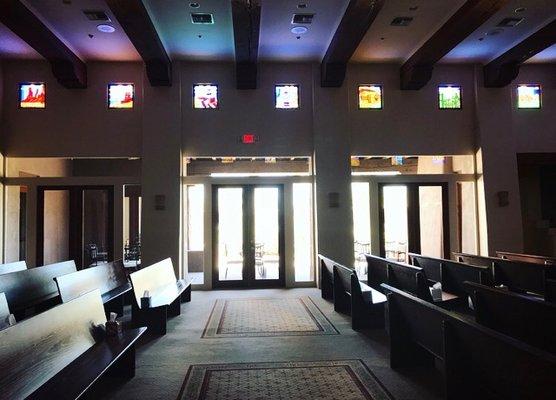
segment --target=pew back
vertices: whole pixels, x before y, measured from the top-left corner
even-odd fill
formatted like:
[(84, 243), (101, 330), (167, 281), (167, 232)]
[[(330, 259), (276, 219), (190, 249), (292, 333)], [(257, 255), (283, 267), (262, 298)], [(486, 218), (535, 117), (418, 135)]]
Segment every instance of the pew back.
[(18, 261), (16, 262), (8, 263), (0, 265), (0, 275), (13, 272), (22, 271), (27, 269), (27, 266), (25, 261)]
[(120, 289), (119, 292), (130, 290), (131, 286), (128, 281), (122, 260), (102, 264), (68, 274), (56, 277), (55, 279), (61, 298), (62, 302), (67, 302), (95, 289), (99, 289), (103, 297), (104, 302), (110, 300), (111, 294), (114, 295), (113, 291)]
[(176, 286), (177, 281), (174, 269), (170, 258), (166, 259), (161, 261), (133, 273), (130, 276), (137, 304), (140, 308), (141, 300), (140, 300), (145, 291), (149, 291), (152, 297), (158, 290), (162, 290), (170, 285)]
[(333, 268), (334, 280), (334, 308), (336, 312), (351, 313), (351, 302), (352, 292), (351, 277), (354, 272), (354, 270), (338, 264), (334, 264)]
[(382, 290), (381, 285), (383, 283), (387, 283), (388, 281), (387, 269), (388, 261), (380, 257), (375, 256), (370, 254), (365, 254), (367, 262), (368, 268), (368, 285), (376, 290)]
[(546, 265), (556, 265), (556, 257), (541, 256), (535, 255), (524, 254), (516, 253), (501, 251), (497, 251), (496, 253), (498, 257), (509, 260), (514, 261), (519, 261), (539, 264)]
[(522, 296), (508, 291), (468, 282), (465, 285), (472, 297), (474, 304), (476, 321), (480, 324), (502, 333), (549, 352), (556, 354), (556, 343), (554, 339), (556, 335), (556, 305)]
[(499, 260), (498, 258), (488, 257), (464, 253), (453, 252), (453, 255), (456, 261), (462, 263), (470, 265), (481, 266), (492, 267), (494, 261)]
[(333, 299), (333, 271), (334, 261), (320, 254), (318, 256), (320, 268), (320, 285), (322, 297), (326, 299)]
[(77, 271), (74, 261), (67, 261), (58, 263), (2, 275), (0, 281), (0, 291), (5, 293), (8, 303), (12, 312), (19, 312), (32, 307), (37, 306), (45, 302), (53, 301), (59, 297), (57, 286), (54, 280), (55, 277)]
[(498, 259), (494, 263), (493, 273), (494, 285), (506, 285), (512, 290), (517, 291), (530, 292), (544, 296), (545, 292), (545, 275), (548, 269), (544, 265)]
[(467, 296), (467, 289), (463, 282), (467, 281), (488, 285), (491, 284), (491, 268), (489, 267), (474, 266), (446, 260), (442, 260), (441, 267), (441, 280), (443, 290), (460, 296)]
[(399, 289), (406, 291), (415, 295), (421, 299), (432, 302), (432, 297), (430, 293), (427, 280), (421, 268), (392, 262), (388, 262), (387, 270), (388, 274), (388, 285), (393, 286)]
[(441, 282), (441, 259), (432, 258), (413, 253), (409, 253), (409, 257), (412, 265), (423, 269), (428, 280), (436, 282)]
[(43, 385), (83, 353), (95, 344), (91, 331), (91, 326), (106, 323), (104, 309), (98, 289), (67, 303), (57, 306), (33, 317), (22, 321), (0, 332), (0, 364), (10, 368), (0, 368), (0, 383), (3, 398), (10, 399), (26, 398)]

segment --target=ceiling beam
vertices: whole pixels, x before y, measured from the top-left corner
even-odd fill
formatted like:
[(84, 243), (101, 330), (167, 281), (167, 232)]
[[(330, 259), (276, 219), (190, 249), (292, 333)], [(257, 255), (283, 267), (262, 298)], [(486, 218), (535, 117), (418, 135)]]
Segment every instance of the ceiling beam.
[(107, 4), (122, 27), (144, 62), (146, 67), (146, 73), (151, 86), (172, 86), (172, 66), (170, 58), (167, 54), (146, 8), (141, 0), (106, 0)]
[(467, 0), (461, 8), (413, 54), (402, 66), (400, 71), (401, 85), (401, 90), (418, 90), (424, 87), (428, 83), (432, 76), (432, 72), (435, 64), (466, 38), (482, 25), (499, 10), (509, 2), (509, 0)]
[(498, 87), (503, 87), (509, 84), (518, 76), (520, 65), (524, 62), (538, 53), (556, 43), (556, 19), (550, 23), (534, 33), (518, 44), (494, 60), (489, 63), (483, 68), (484, 78), (484, 86), (489, 88)]
[(260, 27), (261, 4), (259, 0), (231, 0), (234, 35), (235, 51), (236, 85), (237, 89), (257, 89), (257, 69)]
[(0, 0), (0, 21), (46, 59), (50, 62), (53, 74), (59, 83), (66, 88), (87, 88), (87, 69), (85, 63), (76, 55), (30, 10), (19, 0)]
[(325, 55), (321, 63), (321, 87), (341, 87), (345, 78), (347, 64), (376, 17), (386, 0), (350, 0), (343, 17), (332, 39)]

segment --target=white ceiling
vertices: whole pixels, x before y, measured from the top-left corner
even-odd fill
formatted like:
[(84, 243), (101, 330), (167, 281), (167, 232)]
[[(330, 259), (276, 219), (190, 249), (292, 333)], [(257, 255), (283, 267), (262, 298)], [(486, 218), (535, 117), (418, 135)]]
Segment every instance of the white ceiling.
[[(259, 58), (263, 61), (319, 61), (325, 53), (349, 0), (261, 0), (262, 7)], [(201, 7), (194, 9), (189, 6), (190, 0), (143, 0), (171, 59), (232, 61), (234, 57), (233, 29), (230, 0), (197, 0)], [(104, 0), (72, 0), (68, 1), (56, 0), (23, 0), (83, 61), (139, 61), (140, 57)], [(354, 54), (352, 61), (359, 62), (401, 63), (408, 59), (466, 0), (385, 0), (384, 6)], [(494, 16), (441, 60), (447, 63), (485, 63), (495, 58), (556, 17), (556, 0), (511, 0), (509, 5)], [(0, 58), (40, 59), (38, 54), (0, 23)], [(86, 18), (82, 10), (103, 10), (109, 15), (116, 30), (113, 34), (102, 33), (96, 30), (97, 23)], [(308, 25), (309, 31), (298, 39), (291, 32), (291, 18), (295, 12), (316, 14), (312, 24)], [(515, 28), (506, 28), (498, 35), (486, 36), (502, 18), (514, 15), (524, 16), (525, 20)], [(214, 25), (194, 25), (191, 21), (190, 12), (208, 12), (214, 15)], [(528, 62), (556, 62), (556, 44), (534, 57)], [(412, 16), (415, 20), (407, 27), (390, 26), (390, 22), (396, 16)], [(526, 7), (525, 12), (518, 14), (513, 11), (519, 7)], [(300, 3), (306, 4), (306, 8), (298, 9)]]

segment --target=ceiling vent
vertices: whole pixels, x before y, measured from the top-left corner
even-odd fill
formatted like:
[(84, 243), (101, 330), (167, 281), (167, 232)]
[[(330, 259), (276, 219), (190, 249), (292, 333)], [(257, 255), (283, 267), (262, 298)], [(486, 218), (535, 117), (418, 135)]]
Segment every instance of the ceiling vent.
[(193, 25), (194, 24), (214, 24), (214, 22), (213, 15), (209, 13), (191, 13), (191, 17)]
[(314, 14), (294, 14), (291, 23), (294, 24), (311, 24), (314, 17)]
[(109, 22), (111, 21), (107, 14), (103, 11), (85, 10), (83, 12), (87, 18), (89, 20), (94, 21)]
[(521, 18), (509, 17), (501, 20), (497, 25), (499, 27), (514, 27), (521, 23), (524, 19), (525, 18)]
[(413, 17), (397, 17), (393, 19), (390, 25), (393, 26), (398, 26), (402, 27), (409, 26), (409, 24), (413, 21)]

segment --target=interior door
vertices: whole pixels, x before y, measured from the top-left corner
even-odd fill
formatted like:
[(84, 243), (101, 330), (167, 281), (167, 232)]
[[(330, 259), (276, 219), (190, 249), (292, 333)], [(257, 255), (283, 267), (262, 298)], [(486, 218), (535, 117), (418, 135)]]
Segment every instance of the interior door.
[(380, 208), (380, 248), (382, 257), (402, 262), (408, 262), (408, 253), (415, 253), (438, 258), (449, 258), (450, 247), (449, 242), (448, 199), (448, 183), (403, 183), (401, 184), (379, 184)]
[(284, 242), (283, 189), (282, 185), (221, 185), (213, 187), (213, 287), (275, 287), (284, 286), (285, 281), (284, 252)]

